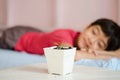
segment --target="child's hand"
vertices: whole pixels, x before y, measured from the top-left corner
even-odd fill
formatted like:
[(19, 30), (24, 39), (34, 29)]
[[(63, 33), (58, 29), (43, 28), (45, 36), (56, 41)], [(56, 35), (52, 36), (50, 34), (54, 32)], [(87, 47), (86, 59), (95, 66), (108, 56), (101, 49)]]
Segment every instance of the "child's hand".
[(88, 54), (92, 54), (96, 55), (95, 51), (91, 49), (86, 48), (82, 48), (81, 51), (87, 52)]
[(88, 53), (91, 53), (95, 55), (96, 56), (102, 55), (100, 56), (104, 55), (102, 56), (109, 55), (112, 53), (108, 51), (98, 50), (94, 50), (90, 49), (89, 48)]

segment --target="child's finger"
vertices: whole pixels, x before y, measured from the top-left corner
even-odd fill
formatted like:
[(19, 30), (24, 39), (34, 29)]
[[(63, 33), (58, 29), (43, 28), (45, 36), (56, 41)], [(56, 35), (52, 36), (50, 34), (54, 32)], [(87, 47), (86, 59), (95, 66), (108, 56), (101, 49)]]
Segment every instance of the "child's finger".
[(94, 50), (90, 49), (89, 48), (88, 52), (95, 55), (96, 56), (97, 55)]

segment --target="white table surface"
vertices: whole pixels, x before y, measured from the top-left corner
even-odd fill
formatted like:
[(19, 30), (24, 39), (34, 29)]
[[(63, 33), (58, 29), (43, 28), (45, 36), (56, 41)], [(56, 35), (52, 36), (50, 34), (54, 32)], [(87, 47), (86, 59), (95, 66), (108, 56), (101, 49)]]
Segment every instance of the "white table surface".
[(120, 71), (116, 71), (110, 70), (105, 69), (96, 67), (80, 66), (74, 66), (73, 71), (71, 74), (62, 76), (63, 75), (56, 75), (48, 74), (47, 64), (45, 63), (37, 63), (39, 64), (34, 64), (18, 67), (6, 69), (1, 69), (0, 72), (0, 80), (120, 80)]

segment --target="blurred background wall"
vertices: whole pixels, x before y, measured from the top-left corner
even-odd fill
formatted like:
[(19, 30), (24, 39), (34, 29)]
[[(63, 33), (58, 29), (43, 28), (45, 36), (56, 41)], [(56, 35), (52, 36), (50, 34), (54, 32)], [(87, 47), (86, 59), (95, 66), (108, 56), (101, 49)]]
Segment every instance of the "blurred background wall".
[(7, 25), (7, 2), (6, 1), (8, 0), (0, 0), (0, 29), (4, 27), (4, 25)]
[(120, 23), (120, 0), (0, 0), (0, 24), (6, 26), (1, 26), (3, 29), (3, 27), (5, 28), (10, 27), (16, 25), (26, 25), (33, 26), (33, 27), (45, 30), (50, 30), (58, 28), (71, 28), (76, 30), (80, 30), (80, 31), (84, 29), (84, 27), (88, 26), (90, 23), (99, 18), (108, 18), (113, 20), (117, 22), (118, 23)]

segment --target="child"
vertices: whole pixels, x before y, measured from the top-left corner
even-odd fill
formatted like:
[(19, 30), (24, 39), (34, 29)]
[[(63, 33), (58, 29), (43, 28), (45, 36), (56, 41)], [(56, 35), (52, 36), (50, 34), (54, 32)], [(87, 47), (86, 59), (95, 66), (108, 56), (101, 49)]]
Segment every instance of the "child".
[(3, 31), (3, 36), (1, 37), (0, 46), (2, 48), (9, 49), (13, 49), (19, 51), (24, 51), (33, 54), (37, 54), (42, 55), (44, 54), (43, 49), (44, 47), (48, 47), (52, 46), (59, 45), (62, 43), (62, 46), (68, 46), (77, 47), (78, 50), (77, 50), (76, 54), (75, 59), (78, 60), (81, 58), (86, 58), (97, 59), (102, 58), (102, 59), (107, 58), (109, 57), (99, 56), (94, 55), (96, 54), (95, 51), (102, 51), (106, 50), (107, 51), (116, 50), (120, 48), (120, 35), (119, 37), (120, 32), (120, 28), (116, 23), (111, 20), (107, 19), (99, 19), (89, 25), (81, 34), (80, 32), (69, 29), (59, 29), (52, 32), (46, 33), (47, 32), (42, 32), (35, 29), (30, 29), (30, 31), (28, 26), (27, 29), (28, 30), (27, 32), (25, 28), (20, 26), (10, 28)]

